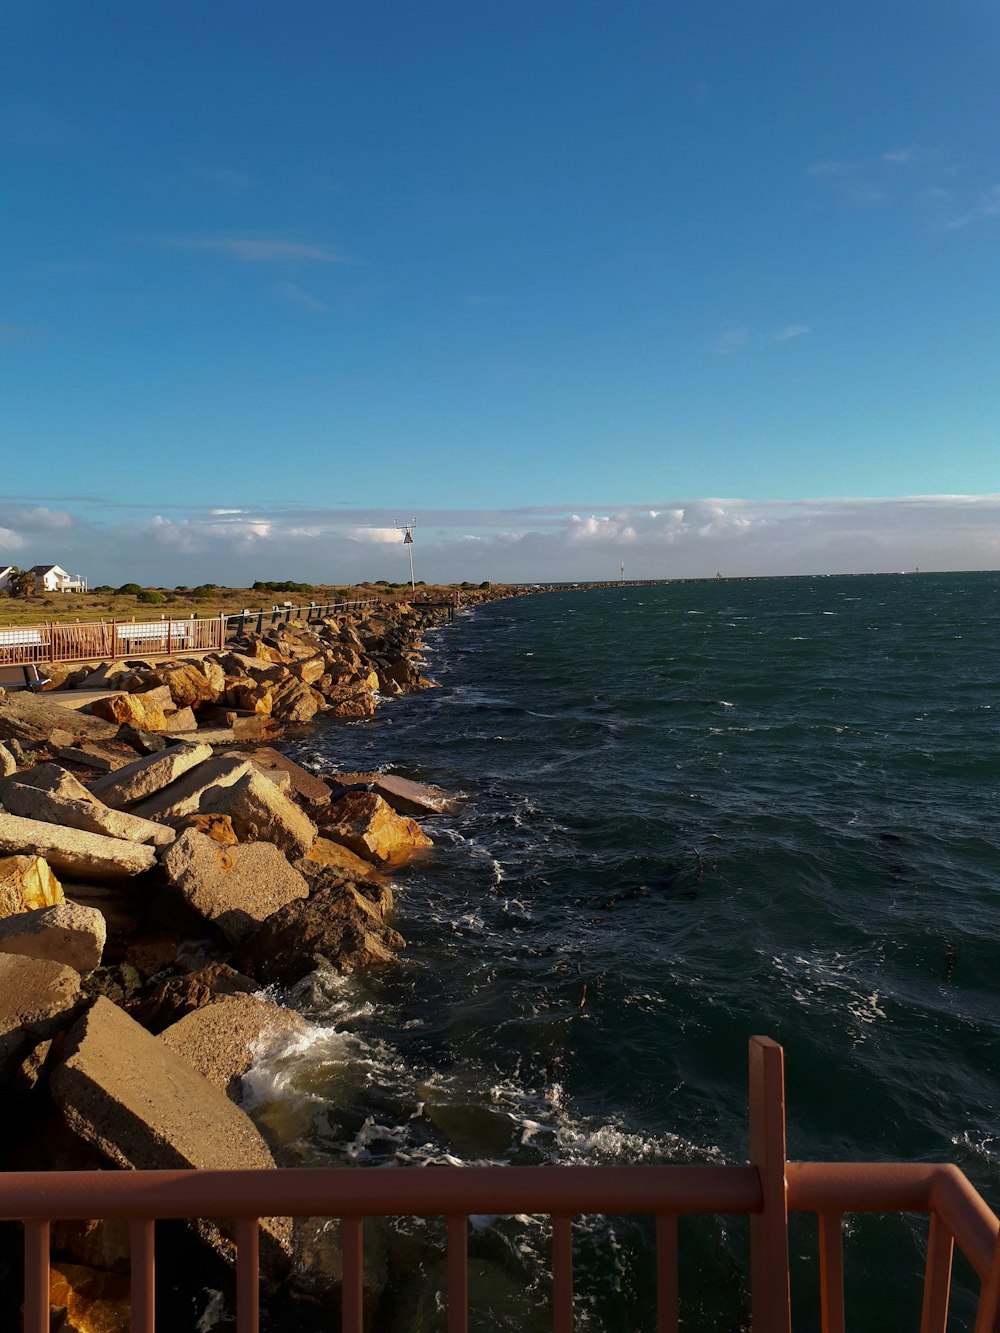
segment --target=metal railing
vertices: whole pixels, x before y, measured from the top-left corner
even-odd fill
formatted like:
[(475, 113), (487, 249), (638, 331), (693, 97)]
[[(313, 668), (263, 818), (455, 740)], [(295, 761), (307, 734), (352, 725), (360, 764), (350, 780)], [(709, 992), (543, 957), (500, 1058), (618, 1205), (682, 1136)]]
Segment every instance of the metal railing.
[(378, 597), (321, 603), (312, 602), (305, 606), (294, 607), (290, 602), (273, 605), (270, 610), (260, 609), (256, 611), (246, 610), (226, 617), (227, 637), (241, 637), (248, 627), (253, 632), (262, 633), (265, 627), (293, 620), (303, 620), (307, 623), (318, 622), (326, 617), (338, 614), (349, 614), (374, 608), (381, 604)]
[(629, 1167), (436, 1167), (380, 1171), (348, 1168), (218, 1172), (213, 1171), (12, 1173), (0, 1177), (0, 1219), (23, 1221), (25, 1229), (24, 1333), (47, 1333), (49, 1326), (49, 1245), (51, 1221), (110, 1218), (130, 1221), (132, 1333), (155, 1333), (155, 1218), (229, 1218), (235, 1222), (237, 1333), (259, 1333), (259, 1217), (339, 1217), (343, 1266), (341, 1317), (342, 1333), (362, 1333), (364, 1320), (362, 1224), (366, 1217), (439, 1216), (447, 1219), (447, 1333), (467, 1333), (468, 1276), (467, 1235), (470, 1214), (548, 1214), (552, 1220), (552, 1312), (554, 1333), (573, 1333), (573, 1217), (588, 1214), (648, 1214), (656, 1220), (657, 1333), (677, 1333), (680, 1280), (677, 1258), (678, 1219), (681, 1215), (725, 1213), (750, 1216), (752, 1320), (756, 1333), (791, 1333), (787, 1220), (789, 1210), (816, 1214), (819, 1234), (822, 1333), (845, 1333), (842, 1220), (847, 1213), (888, 1212), (927, 1213), (930, 1220), (920, 1333), (946, 1333), (954, 1245), (963, 1252), (982, 1282), (974, 1333), (1000, 1333), (1000, 1223), (961, 1172), (949, 1164), (787, 1163), (782, 1048), (766, 1037), (750, 1040), (750, 1164), (744, 1165)]
[(318, 621), (330, 615), (354, 613), (379, 606), (378, 597), (340, 602), (312, 603), (301, 608), (286, 604), (272, 606), (271, 610), (244, 611), (235, 615), (147, 620), (103, 620), (95, 623), (59, 622), (0, 628), (0, 666), (42, 665), (55, 662), (68, 664), (146, 655), (167, 656), (176, 653), (197, 653), (221, 650), (229, 639), (240, 637), (248, 627), (261, 633), (265, 627), (293, 620)]

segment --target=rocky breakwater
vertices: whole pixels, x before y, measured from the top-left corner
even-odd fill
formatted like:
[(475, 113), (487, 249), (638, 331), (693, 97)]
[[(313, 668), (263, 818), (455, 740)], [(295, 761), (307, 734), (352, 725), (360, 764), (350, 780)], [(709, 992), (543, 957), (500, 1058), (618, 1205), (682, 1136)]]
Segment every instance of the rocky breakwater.
[[(280, 1159), (280, 1146), (269, 1143), (240, 1106), (241, 1079), (259, 1049), (302, 1031), (303, 1021), (293, 1009), (256, 993), (265, 985), (290, 986), (319, 966), (343, 971), (390, 964), (404, 942), (392, 926), (393, 892), (387, 875), (431, 844), (410, 813), (438, 809), (441, 795), (394, 780), (323, 778), (249, 738), (256, 730), (239, 722), (300, 723), (321, 714), (366, 716), (382, 694), (431, 685), (419, 672), (419, 631), (428, 615), (397, 608), (352, 624), (283, 625), (206, 659), (106, 664), (101, 673), (117, 692), (82, 711), (65, 708), (46, 696), (0, 696), (0, 1094), (7, 1116), (0, 1169), (269, 1168)], [(127, 1328), (128, 1231), (117, 1224), (96, 1222), (55, 1227), (52, 1301), (64, 1330)], [(306, 1285), (295, 1233), (286, 1219), (262, 1223), (262, 1266), (274, 1303), (293, 1302), (289, 1327), (311, 1328), (307, 1308), (328, 1306), (336, 1275), (317, 1293), (313, 1251)], [(231, 1264), (234, 1246), (223, 1224), (201, 1222), (194, 1231), (178, 1228), (168, 1243), (195, 1253), (160, 1269), (162, 1282), (190, 1312), (191, 1282), (204, 1282), (205, 1264)], [(16, 1277), (0, 1279), (4, 1326), (16, 1324)]]

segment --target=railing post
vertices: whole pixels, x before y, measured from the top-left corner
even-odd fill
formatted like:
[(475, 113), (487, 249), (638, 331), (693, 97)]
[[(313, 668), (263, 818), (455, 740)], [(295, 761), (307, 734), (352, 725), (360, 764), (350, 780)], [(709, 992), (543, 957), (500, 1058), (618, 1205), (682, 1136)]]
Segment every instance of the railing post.
[(50, 1322), (50, 1305), (49, 1301), (50, 1281), (50, 1225), (48, 1221), (32, 1220), (24, 1223), (24, 1306), (23, 1327), (24, 1333), (48, 1333)]
[(1000, 1333), (1000, 1235), (998, 1235), (989, 1276), (982, 1286), (977, 1311), (974, 1333)]
[(928, 1242), (920, 1333), (944, 1333), (947, 1327), (954, 1242), (952, 1233), (937, 1212), (932, 1211), (930, 1215)]
[(751, 1288), (753, 1333), (791, 1333), (787, 1223), (787, 1188), (785, 1176), (785, 1104), (782, 1048), (769, 1037), (753, 1036), (749, 1045), (749, 1128), (750, 1162), (758, 1171), (762, 1196), (762, 1210), (751, 1216)]
[(155, 1333), (155, 1240), (154, 1221), (150, 1219), (141, 1219), (130, 1222), (131, 1312), (131, 1333)]
[(843, 1270), (842, 1215), (836, 1213), (819, 1215), (821, 1318), (822, 1333), (844, 1333), (845, 1322)]

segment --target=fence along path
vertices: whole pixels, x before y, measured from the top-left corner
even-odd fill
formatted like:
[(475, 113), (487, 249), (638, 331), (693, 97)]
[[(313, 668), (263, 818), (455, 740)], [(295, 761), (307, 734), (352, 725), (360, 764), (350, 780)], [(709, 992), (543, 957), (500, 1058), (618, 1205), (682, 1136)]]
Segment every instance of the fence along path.
[(103, 620), (96, 622), (50, 622), (28, 626), (0, 628), (0, 666), (37, 665), (56, 662), (71, 663), (126, 657), (219, 651), (229, 639), (238, 638), (247, 630), (261, 631), (269, 625), (303, 619), (308, 623), (331, 616), (372, 609), (380, 604), (378, 597), (341, 602), (313, 603), (299, 608), (287, 603), (270, 608), (206, 618), (139, 620)]

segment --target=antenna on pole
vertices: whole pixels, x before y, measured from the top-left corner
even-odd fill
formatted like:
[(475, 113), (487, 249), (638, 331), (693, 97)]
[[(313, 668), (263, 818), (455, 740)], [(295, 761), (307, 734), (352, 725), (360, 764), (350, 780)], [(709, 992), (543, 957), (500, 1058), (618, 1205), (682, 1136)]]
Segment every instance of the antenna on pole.
[[(415, 591), (412, 548), (413, 546), (413, 539), (412, 532), (416, 525), (415, 517), (411, 522), (405, 525), (404, 535), (402, 539), (404, 544), (407, 548), (411, 588), (411, 592), (415, 597)], [(399, 523), (394, 523), (397, 530), (399, 530)]]

